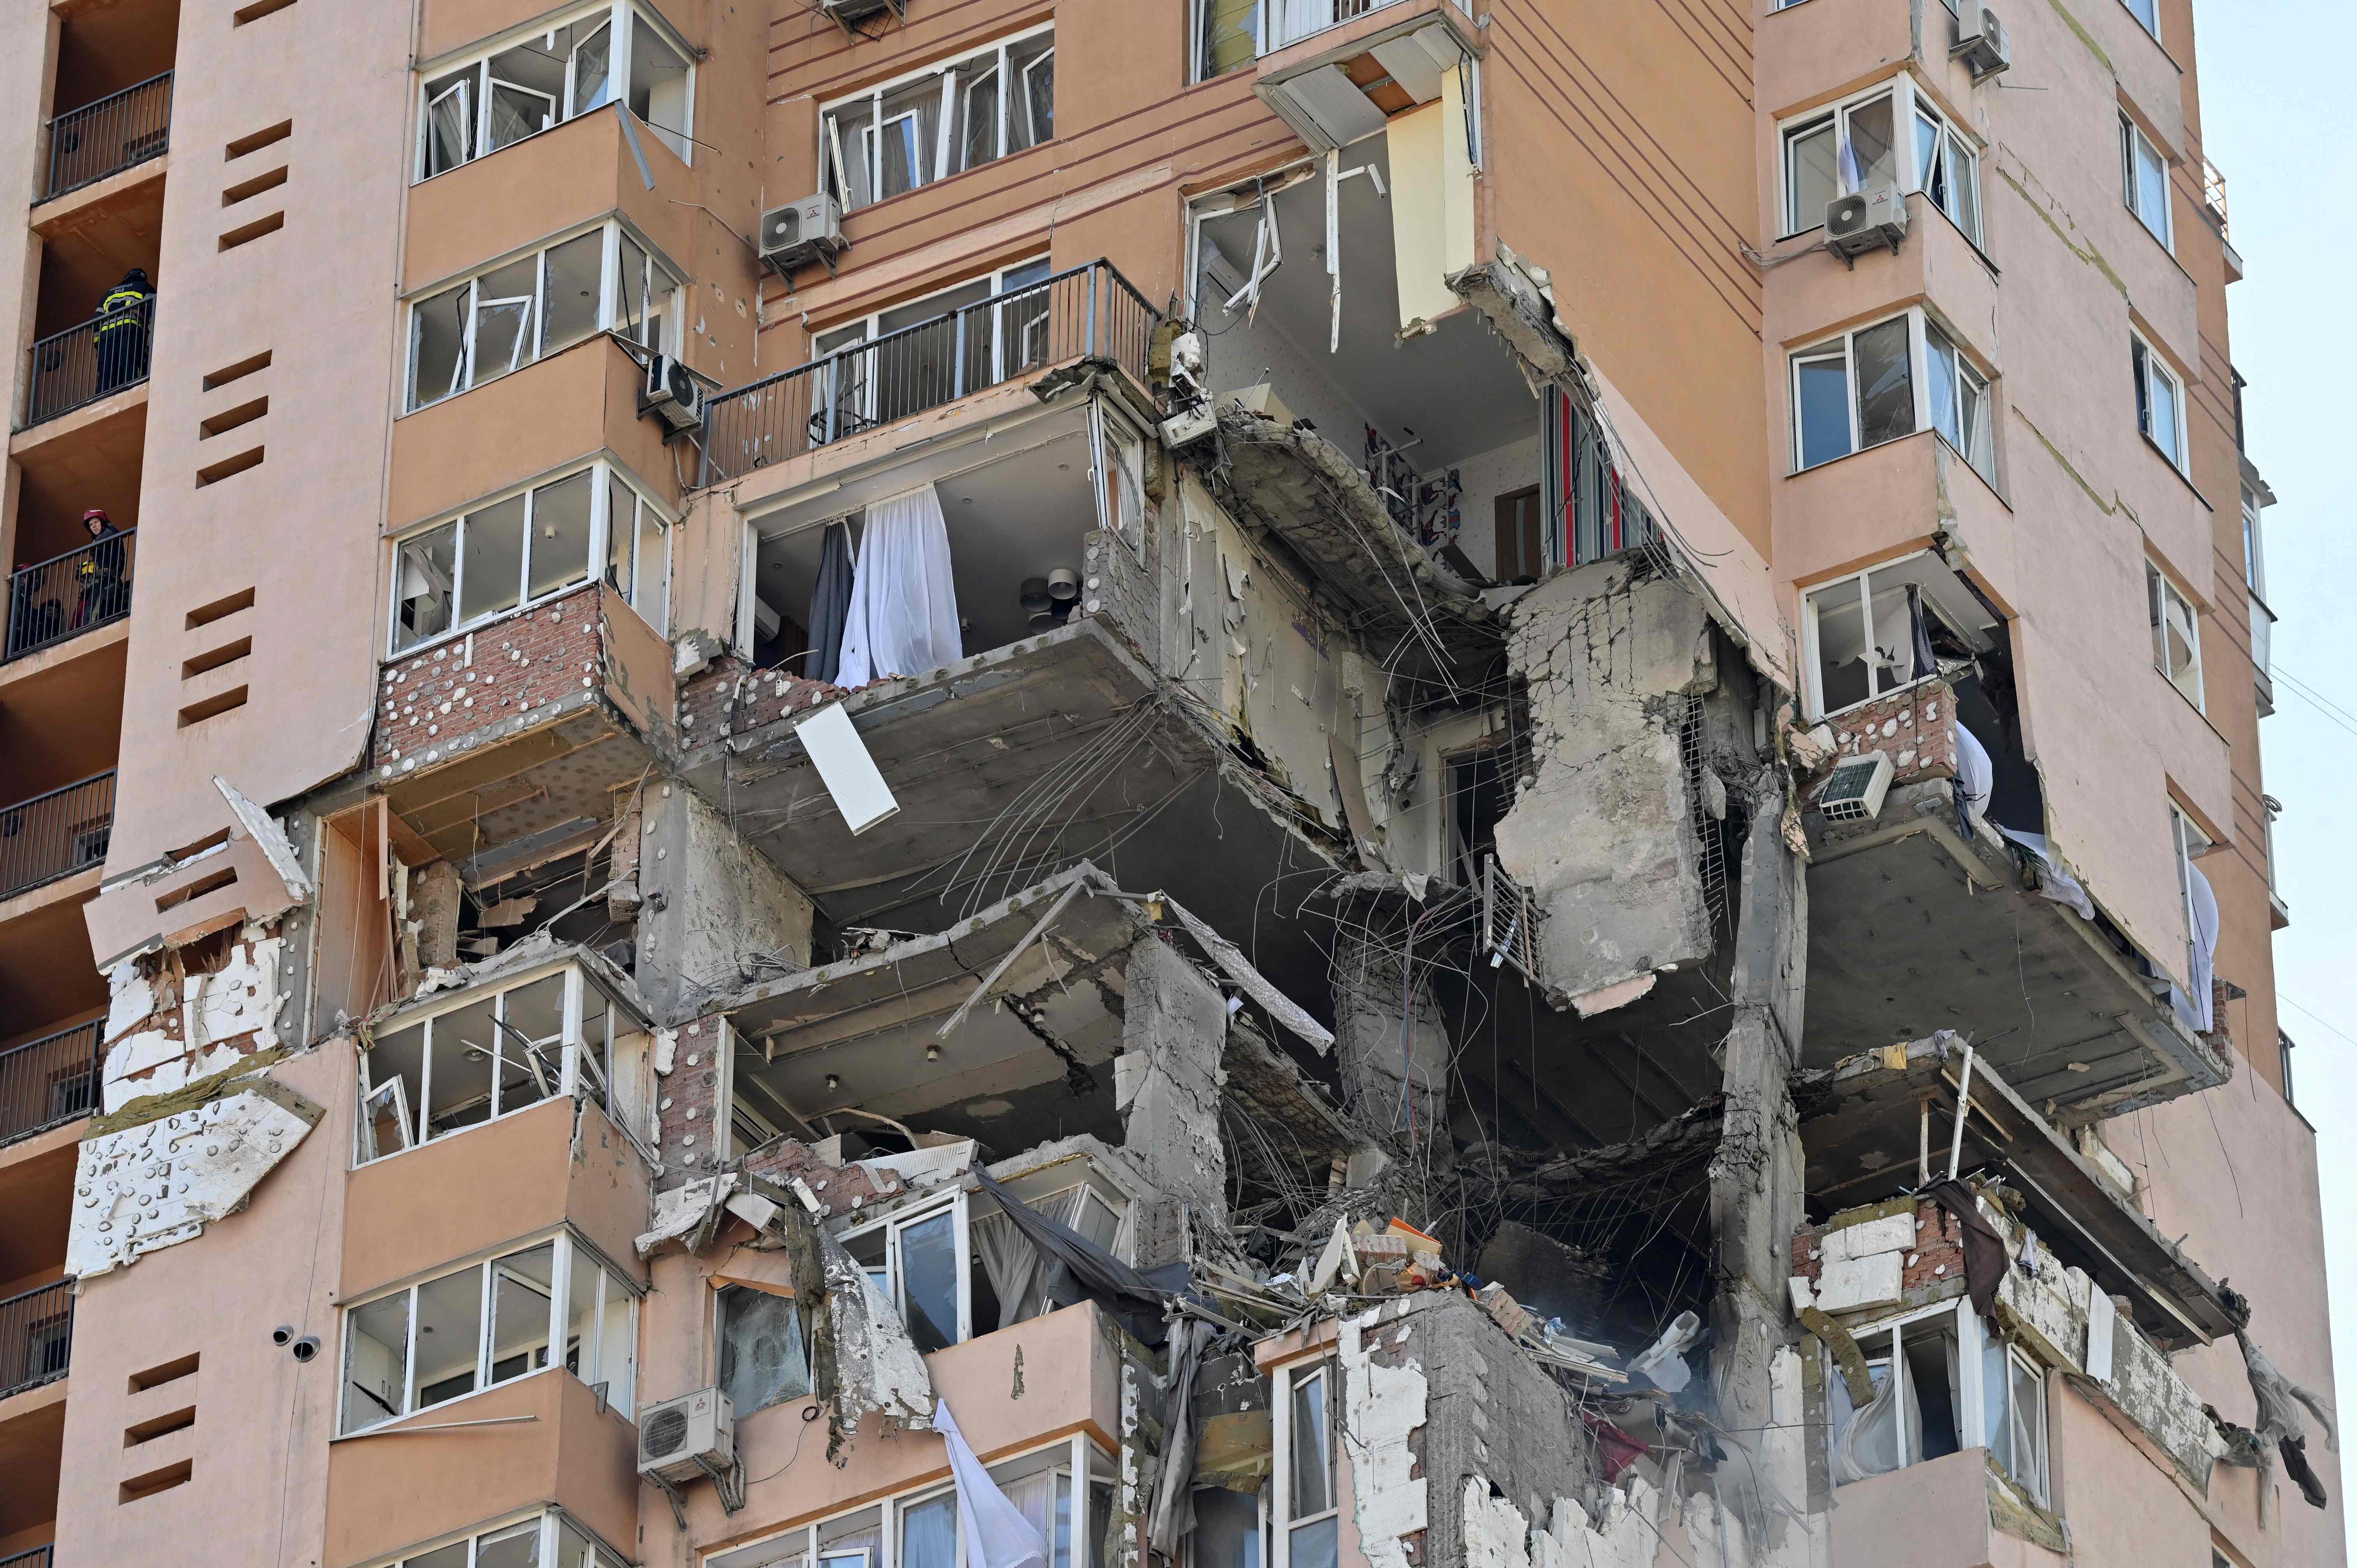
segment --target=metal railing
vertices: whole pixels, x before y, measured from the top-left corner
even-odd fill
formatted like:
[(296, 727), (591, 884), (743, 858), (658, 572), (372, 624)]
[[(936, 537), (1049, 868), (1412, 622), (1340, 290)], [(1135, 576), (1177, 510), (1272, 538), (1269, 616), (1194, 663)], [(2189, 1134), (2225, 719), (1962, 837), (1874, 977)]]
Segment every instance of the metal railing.
[(105, 536), (72, 551), (18, 570), (10, 575), (7, 603), (4, 663), (125, 618), (131, 603), (136, 529)]
[(41, 1545), (5, 1558), (0, 1558), (0, 1568), (52, 1568), (52, 1545)]
[(152, 297), (114, 317), (90, 318), (32, 344), (25, 413), (19, 428), (28, 428), (145, 381), (149, 374), (149, 353), (156, 301)]
[(1272, 9), (1264, 52), (1271, 52), (1394, 4), (1399, 0), (1280, 0)]
[(43, 199), (52, 199), (163, 155), (167, 150), (173, 74), (168, 71), (51, 119), (48, 175)]
[(102, 862), (108, 848), (117, 775), (110, 770), (0, 810), (0, 898), (5, 898)]
[(2216, 226), (2222, 237), (2228, 236), (2229, 228), (2226, 178), (2205, 156), (2201, 165), (2203, 200), (2214, 219)]
[(710, 399), (705, 406), (704, 485), (728, 479), (854, 435), (898, 421), (1027, 373), (1084, 357), (1112, 360), (1145, 382), (1149, 341), (1162, 317), (1107, 262), (1100, 261), (997, 295)]
[(0, 1051), (0, 1145), (28, 1137), (95, 1112), (102, 1051), (102, 1021), (94, 1019)]
[(66, 1376), (68, 1369), (73, 1300), (71, 1281), (62, 1281), (0, 1301), (0, 1399)]

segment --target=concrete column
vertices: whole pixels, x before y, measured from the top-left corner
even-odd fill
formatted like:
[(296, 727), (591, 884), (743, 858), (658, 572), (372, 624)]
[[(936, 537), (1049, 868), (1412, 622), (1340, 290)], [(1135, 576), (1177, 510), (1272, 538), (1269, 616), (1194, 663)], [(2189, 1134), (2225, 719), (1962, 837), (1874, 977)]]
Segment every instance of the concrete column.
[(1385, 921), (1371, 910), (1365, 922), (1346, 920), (1337, 936), (1332, 961), (1337, 1062), (1341, 1073), (1347, 1112), (1363, 1134), (1396, 1155), (1429, 1148), (1448, 1115), (1446, 1090), (1450, 1042), (1438, 1004), (1423, 975), (1407, 982), (1405, 920)]
[(813, 906), (799, 888), (737, 835), (722, 815), (678, 782), (649, 782), (636, 814), (637, 843), (635, 878), (642, 910), (637, 926), (635, 979), (663, 1021), (694, 1017), (715, 999), (756, 978), (795, 972), (810, 964)]
[(1185, 1218), (1190, 1210), (1204, 1228), (1224, 1231), (1226, 1221), (1226, 1173), (1219, 1124), (1220, 1066), (1227, 1026), (1225, 1001), (1216, 985), (1191, 963), (1160, 940), (1146, 940), (1135, 948), (1126, 965), (1123, 1054), (1117, 1062), (1117, 1098), (1124, 1111), (1124, 1148), (1157, 1187), (1160, 1201), (1148, 1203), (1141, 1216), (1138, 1264), (1147, 1268), (1186, 1257)]

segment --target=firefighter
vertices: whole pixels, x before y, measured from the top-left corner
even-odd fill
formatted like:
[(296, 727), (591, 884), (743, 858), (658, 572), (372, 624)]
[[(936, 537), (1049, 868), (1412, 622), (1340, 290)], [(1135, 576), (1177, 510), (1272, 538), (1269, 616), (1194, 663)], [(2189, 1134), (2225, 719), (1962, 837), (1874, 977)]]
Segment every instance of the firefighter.
[(75, 574), (78, 596), (71, 625), (76, 630), (113, 618), (127, 609), (127, 582), (124, 535), (102, 508), (85, 511), (82, 521), (91, 542), (76, 558)]
[(97, 374), (96, 392), (102, 396), (145, 379), (148, 373), (149, 329), (155, 291), (143, 269), (135, 267), (103, 298), (95, 311), (93, 331)]

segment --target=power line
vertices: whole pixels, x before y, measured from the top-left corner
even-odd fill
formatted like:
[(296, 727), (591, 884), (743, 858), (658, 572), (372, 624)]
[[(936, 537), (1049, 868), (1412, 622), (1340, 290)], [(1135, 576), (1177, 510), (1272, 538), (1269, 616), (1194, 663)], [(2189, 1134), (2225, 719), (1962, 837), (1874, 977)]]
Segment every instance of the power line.
[(2352, 736), (2357, 737), (2357, 717), (2341, 709), (2316, 693), (2278, 664), (2272, 668), (2271, 674), (2282, 682), (2286, 688), (2313, 706), (2327, 719)]

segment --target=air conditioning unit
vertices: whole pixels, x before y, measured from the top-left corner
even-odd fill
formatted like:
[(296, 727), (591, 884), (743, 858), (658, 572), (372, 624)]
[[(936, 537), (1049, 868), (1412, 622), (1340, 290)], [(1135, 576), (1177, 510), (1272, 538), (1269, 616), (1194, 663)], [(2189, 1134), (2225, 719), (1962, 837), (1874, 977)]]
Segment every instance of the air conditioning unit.
[(674, 1487), (706, 1476), (717, 1480), (730, 1472), (736, 1461), (733, 1405), (727, 1395), (716, 1388), (709, 1388), (643, 1409), (638, 1416), (640, 1474)]
[(818, 0), (818, 8), (849, 30), (853, 23), (877, 15), (888, 14), (905, 22), (905, 0)]
[(814, 260), (832, 261), (843, 247), (841, 205), (832, 195), (818, 193), (791, 204), (765, 210), (761, 216), (759, 252), (762, 261), (782, 274), (796, 266)]
[(2007, 69), (2010, 63), (2009, 38), (1994, 9), (1969, 4), (1956, 16), (1957, 40), (1951, 49), (1952, 58), (1964, 60), (1976, 82)]
[(1908, 220), (1904, 195), (1895, 184), (1887, 184), (1836, 198), (1827, 205), (1824, 221), (1827, 246), (1839, 255), (1853, 256), (1866, 251), (1885, 247), (1896, 251), (1907, 233)]
[(1887, 754), (1878, 751), (1845, 761), (1836, 766), (1816, 793), (1817, 809), (1828, 822), (1867, 822), (1878, 817), (1894, 775), (1893, 764)]
[(640, 399), (640, 413), (658, 413), (673, 431), (685, 432), (702, 428), (705, 391), (683, 362), (672, 356), (657, 354), (649, 359), (646, 382)]

